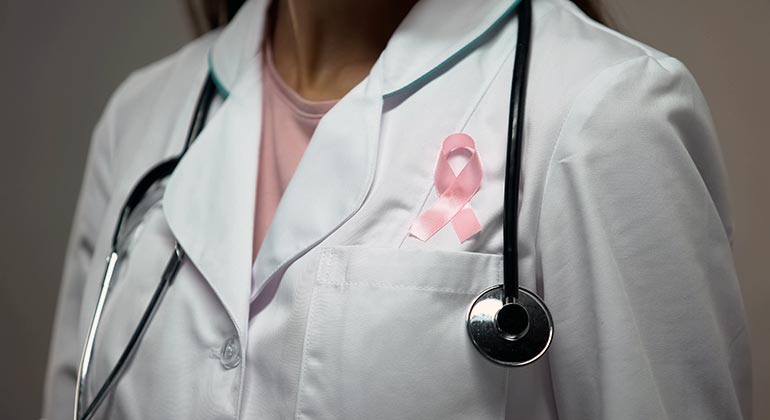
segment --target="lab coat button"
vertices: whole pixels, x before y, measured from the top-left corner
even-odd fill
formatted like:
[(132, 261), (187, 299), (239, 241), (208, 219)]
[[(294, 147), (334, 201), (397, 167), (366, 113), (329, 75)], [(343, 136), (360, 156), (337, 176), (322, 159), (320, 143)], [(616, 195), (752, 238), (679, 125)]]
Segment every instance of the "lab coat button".
[(230, 337), (223, 345), (221, 350), (220, 357), (220, 362), (222, 366), (226, 369), (232, 369), (240, 365), (241, 359), (241, 350), (238, 338), (236, 337)]

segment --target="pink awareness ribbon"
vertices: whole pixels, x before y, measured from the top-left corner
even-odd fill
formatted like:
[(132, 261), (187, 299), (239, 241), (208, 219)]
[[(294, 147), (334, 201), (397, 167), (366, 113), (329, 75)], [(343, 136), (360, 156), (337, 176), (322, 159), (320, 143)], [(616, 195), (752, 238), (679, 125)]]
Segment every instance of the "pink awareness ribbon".
[[(432, 206), (421, 214), (410, 227), (409, 233), (423, 241), (427, 241), (450, 221), (461, 243), (477, 233), (482, 229), (475, 213), (468, 203), (480, 188), (482, 176), (481, 164), (474, 141), (469, 135), (462, 133), (457, 133), (449, 136), (444, 140), (434, 173), (434, 181), (439, 198)], [(472, 155), (456, 176), (448, 162), (449, 155), (459, 149), (466, 149)]]

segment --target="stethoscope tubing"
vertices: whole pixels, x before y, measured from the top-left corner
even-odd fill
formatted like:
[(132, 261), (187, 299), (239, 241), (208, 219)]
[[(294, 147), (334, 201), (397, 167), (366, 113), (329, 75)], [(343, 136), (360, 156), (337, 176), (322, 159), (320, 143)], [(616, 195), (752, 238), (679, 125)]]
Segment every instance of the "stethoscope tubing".
[[(95, 309), (88, 331), (77, 374), (74, 408), (74, 419), (81, 420), (80, 413), (81, 400), (83, 391), (90, 368), (93, 352), (93, 346), (95, 338), (100, 322), (103, 309), (118, 260), (118, 256), (117, 252), (113, 250), (107, 259), (107, 263)], [(86, 411), (91, 411), (95, 403), (91, 403)], [(85, 415), (81, 418), (89, 418), (91, 415)]]
[(81, 413), (83, 391), (86, 385), (94, 350), (94, 344), (104, 307), (109, 296), (112, 280), (120, 260), (119, 246), (121, 228), (147, 191), (155, 182), (171, 174), (192, 143), (203, 129), (213, 100), (216, 96), (216, 86), (209, 74), (197, 101), (195, 110), (182, 152), (176, 157), (167, 160), (157, 165), (145, 174), (132, 191), (122, 209), (113, 235), (111, 252), (107, 259), (107, 264), (103, 277), (97, 302), (88, 331), (77, 373), (73, 419), (78, 420), (89, 420), (114, 386), (134, 353), (167, 290), (172, 283), (185, 257), (185, 252), (179, 243), (175, 241), (174, 250), (165, 268), (158, 285), (120, 357), (97, 392), (94, 398)]
[[(184, 252), (179, 244), (175, 243), (174, 251), (165, 268), (160, 281), (138, 324), (115, 365), (89, 405), (79, 418), (77, 416), (80, 405), (76, 400), (76, 416), (80, 420), (86, 420), (91, 418), (114, 386), (116, 381), (123, 372), (128, 362), (135, 353), (139, 342), (143, 336), (163, 297), (176, 276), (185, 256)], [(98, 315), (93, 323), (93, 334), (89, 332), (87, 349), (88, 359), (83, 359), (89, 362), (93, 351), (93, 343), (106, 297), (107, 291), (102, 291), (98, 306)], [(77, 387), (84, 386), (89, 364), (87, 362), (81, 373)], [(108, 290), (114, 271), (115, 264), (113, 263), (109, 273), (104, 290)], [(114, 252), (109, 259), (113, 261)]]
[(519, 298), (518, 243), (519, 188), (521, 169), (525, 106), (526, 102), (526, 91), (530, 52), (531, 36), (531, 17), (532, 13), (530, 0), (521, 0), (518, 12), (519, 20), (510, 98), (506, 170), (505, 177), (503, 231), (503, 304), (514, 302)]

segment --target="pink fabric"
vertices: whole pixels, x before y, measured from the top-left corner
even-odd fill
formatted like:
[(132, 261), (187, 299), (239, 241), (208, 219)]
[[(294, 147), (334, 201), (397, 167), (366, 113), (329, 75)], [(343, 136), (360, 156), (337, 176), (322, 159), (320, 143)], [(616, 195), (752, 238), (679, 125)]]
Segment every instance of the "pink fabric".
[(320, 119), (337, 101), (333, 100), (323, 101), (309, 101), (304, 99), (280, 78), (273, 61), (272, 52), (267, 41), (262, 65), (263, 105), (263, 118), (257, 179), (254, 236), (252, 261), (254, 261), (277, 208), (280, 199), (289, 182)]
[[(434, 181), (439, 198), (431, 207), (422, 213), (410, 228), (409, 233), (425, 242), (450, 221), (461, 243), (480, 231), (481, 226), (474, 212), (468, 203), (480, 188), (482, 176), (481, 164), (474, 141), (469, 135), (462, 133), (449, 135), (444, 141), (436, 165), (434, 175)], [(456, 176), (449, 164), (449, 155), (460, 149), (464, 149), (472, 154), (464, 166)]]

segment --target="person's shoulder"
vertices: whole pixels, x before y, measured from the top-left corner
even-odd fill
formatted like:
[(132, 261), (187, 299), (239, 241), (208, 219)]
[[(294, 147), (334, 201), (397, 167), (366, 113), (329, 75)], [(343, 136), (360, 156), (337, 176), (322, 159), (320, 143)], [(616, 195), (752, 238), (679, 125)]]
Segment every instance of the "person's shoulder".
[(92, 132), (91, 148), (102, 150), (104, 159), (108, 159), (114, 177), (126, 176), (124, 171), (137, 159), (137, 152), (145, 153), (147, 159), (153, 160), (162, 158), (163, 151), (169, 147), (170, 142), (179, 141), (177, 133), (179, 117), (191, 112), (208, 70), (208, 52), (220, 31), (212, 31), (188, 43), (166, 57), (132, 71), (111, 94)]
[(634, 107), (634, 100), (657, 102), (665, 96), (685, 96), (702, 101), (700, 89), (692, 73), (681, 60), (590, 18), (569, 0), (541, 0), (546, 4), (552, 5), (542, 18), (539, 40), (541, 51), (548, 51), (540, 64), (542, 71), (567, 73), (565, 77), (574, 87), (574, 100), (584, 100), (589, 96), (605, 96), (615, 94), (620, 106), (633, 113), (640, 109)]
[(116, 164), (124, 159), (129, 159), (138, 150), (162, 150), (167, 143), (175, 138), (174, 131), (177, 126), (178, 116), (191, 112), (200, 89), (203, 85), (208, 67), (208, 53), (211, 46), (218, 36), (220, 31), (211, 31), (189, 42), (176, 51), (167, 56), (133, 71), (125, 78), (113, 92), (104, 108), (94, 131), (108, 134), (105, 138), (97, 141), (106, 142)]
[(563, 122), (569, 113), (574, 120), (577, 111), (596, 112), (600, 103), (607, 106), (607, 110), (627, 116), (627, 121), (636, 121), (647, 113), (659, 110), (656, 104), (674, 98), (688, 104), (693, 111), (706, 115), (708, 110), (700, 89), (691, 71), (679, 59), (596, 21), (589, 17), (570, 0), (535, 0), (541, 3), (542, 12), (539, 22), (535, 21), (536, 36), (533, 46), (533, 74), (537, 74), (542, 91), (550, 93), (558, 92), (563, 106), (558, 119)]
[(709, 118), (707, 106), (693, 75), (679, 59), (591, 19), (569, 0), (534, 0), (534, 28), (530, 73), (533, 111), (564, 137), (572, 125), (598, 124), (621, 131), (635, 128), (643, 121), (658, 124), (667, 123), (662, 111), (675, 102), (681, 110), (700, 115), (705, 121)]
[(637, 58), (646, 57), (661, 61), (670, 60), (671, 56), (641, 41), (631, 37), (614, 28), (611, 17), (609, 26), (594, 20), (583, 12), (579, 7), (569, 0), (541, 0), (543, 3), (541, 21), (535, 24), (535, 28), (538, 32), (538, 39), (542, 47), (559, 53), (562, 59), (574, 61), (594, 70), (598, 71), (609, 66)]
[(537, 52), (540, 71), (550, 79), (560, 77), (573, 86), (577, 87), (573, 92), (575, 100), (580, 92), (592, 85), (603, 84), (607, 86), (613, 82), (634, 82), (654, 79), (661, 83), (666, 83), (664, 79), (681, 86), (688, 85), (686, 90), (699, 92), (694, 76), (680, 59), (625, 34), (614, 28), (598, 22), (588, 16), (570, 0), (535, 0), (542, 2), (540, 6), (543, 11), (539, 22), (535, 22), (537, 44), (533, 47)]
[(132, 110), (138, 110), (145, 109), (151, 105), (157, 106), (165, 98), (174, 98), (179, 101), (188, 96), (197, 94), (197, 87), (202, 85), (208, 66), (208, 52), (220, 31), (211, 31), (191, 41), (176, 51), (156, 61), (132, 71), (123, 81), (113, 93), (108, 104), (108, 108), (115, 108), (121, 113), (132, 114)]
[[(549, 170), (580, 166), (594, 175), (584, 181), (593, 185), (605, 182), (608, 188), (632, 189), (639, 180), (677, 179), (689, 188), (697, 189), (705, 185), (723, 216), (728, 214), (724, 170), (718, 139), (707, 102), (693, 74), (681, 60), (592, 20), (568, 0), (535, 0), (552, 6), (534, 26), (538, 32), (538, 47), (533, 46), (532, 76), (536, 82), (534, 88), (539, 120), (550, 123), (551, 133), (559, 133), (548, 142), (552, 158)], [(729, 232), (729, 216), (723, 220)]]

